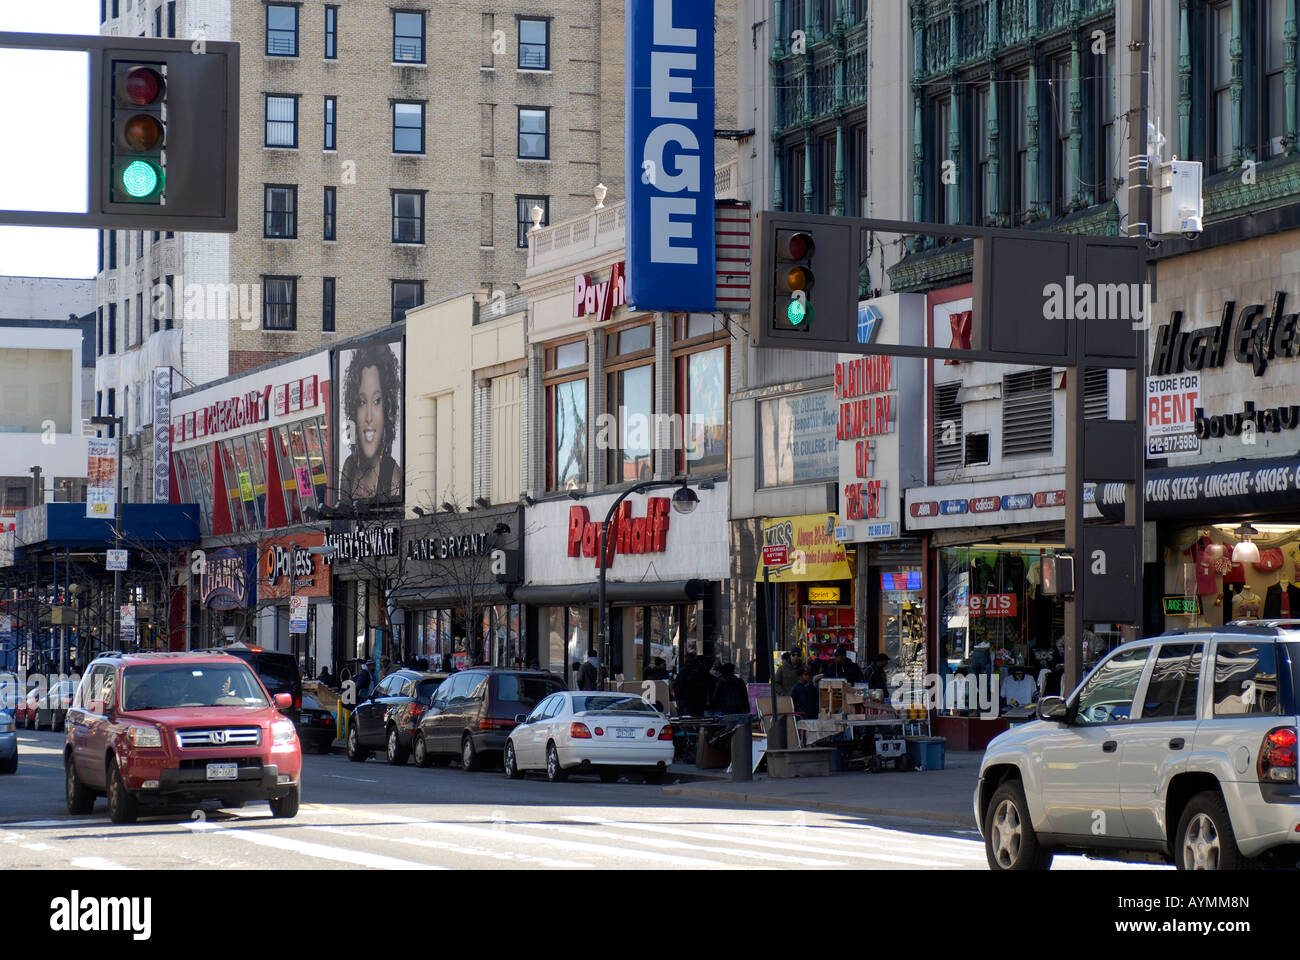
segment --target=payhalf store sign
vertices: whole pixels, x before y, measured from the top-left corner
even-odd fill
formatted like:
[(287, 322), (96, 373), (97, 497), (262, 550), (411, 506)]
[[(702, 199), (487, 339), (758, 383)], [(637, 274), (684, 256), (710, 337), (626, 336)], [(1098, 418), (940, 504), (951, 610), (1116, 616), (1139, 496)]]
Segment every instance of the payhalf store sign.
[[(1237, 435), (1250, 442), (1258, 431), (1275, 433), (1300, 427), (1300, 403), (1258, 407), (1254, 401), (1245, 401), (1240, 411), (1223, 412), (1207, 411), (1198, 403), (1205, 386), (1200, 377), (1185, 376), (1228, 367), (1229, 361), (1248, 366), (1256, 378), (1262, 378), (1274, 361), (1300, 357), (1300, 313), (1285, 313), (1286, 293), (1277, 291), (1270, 304), (1259, 303), (1240, 306), (1233, 300), (1224, 302), (1217, 325), (1184, 330), (1184, 311), (1174, 311), (1169, 322), (1160, 327), (1153, 350), (1148, 380), (1148, 427), (1155, 420), (1166, 425), (1179, 424), (1174, 430), (1188, 438), (1178, 445), (1169, 442), (1157, 451), (1150, 450), (1152, 434), (1148, 432), (1149, 454), (1192, 452), (1194, 441)], [(1151, 406), (1162, 392), (1169, 396), (1162, 411)], [(1190, 397), (1192, 402), (1182, 403), (1183, 397)]]

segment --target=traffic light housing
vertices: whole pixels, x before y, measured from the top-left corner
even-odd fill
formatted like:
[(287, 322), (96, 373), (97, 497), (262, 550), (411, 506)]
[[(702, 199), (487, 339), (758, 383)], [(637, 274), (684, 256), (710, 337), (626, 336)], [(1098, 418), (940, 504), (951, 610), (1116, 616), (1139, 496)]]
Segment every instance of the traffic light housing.
[[(85, 210), (0, 210), (0, 224), (234, 233), (238, 226), (239, 44), (219, 41), (15, 33), (0, 33), (0, 49), (77, 51), (87, 55), (89, 141)], [(37, 169), (32, 194), (39, 198), (44, 189)]]
[(843, 337), (850, 335), (856, 322), (861, 239), (853, 221), (846, 218), (762, 211), (755, 214), (755, 266), (751, 280), (751, 338), (756, 346), (798, 345), (805, 349), (817, 349), (823, 340), (828, 350), (840, 350)]

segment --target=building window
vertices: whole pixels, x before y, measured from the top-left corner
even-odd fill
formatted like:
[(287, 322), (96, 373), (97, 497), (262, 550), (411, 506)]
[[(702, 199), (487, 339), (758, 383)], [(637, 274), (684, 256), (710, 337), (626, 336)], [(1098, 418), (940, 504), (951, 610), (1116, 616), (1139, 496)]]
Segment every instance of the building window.
[(168, 275), (165, 277), (166, 299), (164, 317), (165, 329), (170, 330), (174, 328), (174, 322), (176, 311), (176, 297), (175, 280), (174, 275)]
[(417, 12), (394, 11), (393, 48), (393, 63), (425, 63), (424, 32), (424, 12)]
[(116, 269), (118, 264), (118, 255), (117, 230), (113, 229), (107, 232), (107, 245), (108, 269)]
[(587, 344), (584, 338), (545, 348), (546, 438), (546, 490), (576, 490), (587, 484)]
[(176, 38), (176, 11), (175, 0), (168, 0), (167, 5), (167, 36), (170, 38)]
[(1002, 391), (1002, 457), (1053, 452), (1053, 422), (1052, 375), (1049, 367), (1004, 375)]
[(136, 256), (137, 260), (142, 259), (144, 255), (144, 235), (145, 231), (141, 230), (142, 231), (136, 231)]
[(607, 439), (607, 464), (606, 483), (613, 484), (652, 479), (654, 471), (654, 373), (653, 324), (642, 323), (606, 335), (607, 405), (612, 434)]
[(1232, 3), (1206, 8), (1210, 23), (1209, 50), (1211, 92), (1210, 115), (1212, 119), (1209, 173), (1226, 169), (1231, 165), (1233, 157), (1233, 114), (1231, 98), (1232, 65), (1231, 60), (1232, 20)]
[(950, 99), (942, 98), (929, 101), (930, 121), (929, 125), (931, 169), (927, 181), (931, 194), (930, 221), (937, 223), (946, 223), (951, 220), (948, 199), (950, 191), (948, 181), (952, 179), (947, 165), (950, 160)]
[(336, 277), (325, 277), (322, 281), (322, 332), (335, 332), (335, 305)]
[(963, 405), (956, 400), (962, 384), (958, 382), (936, 384), (934, 388), (934, 462), (936, 469), (962, 467)]
[(545, 19), (531, 19), (519, 18), (518, 23), (518, 69), (550, 70), (549, 51), (549, 21)]
[(543, 214), (541, 220), (541, 226), (547, 226), (549, 222), (549, 197), (534, 195), (521, 195), (516, 197), (518, 231), (517, 246), (521, 249), (528, 248), (528, 234), (532, 227), (532, 208), (536, 206), (541, 207)]
[(104, 312), (103, 307), (98, 307), (96, 312), (97, 316), (96, 327), (97, 344), (96, 345), (96, 357), (104, 355)]
[(416, 191), (392, 191), (392, 243), (424, 243), (424, 193)]
[(296, 57), (298, 53), (298, 9), (297, 5), (279, 4), (268, 4), (266, 10), (266, 55), (273, 56)]
[(549, 159), (549, 110), (545, 108), (530, 108), (520, 107), (518, 111), (518, 157), (526, 159)]
[(267, 95), (265, 99), (265, 147), (285, 147), (294, 148), (298, 146), (297, 127), (297, 96), (277, 96)]
[(1100, 203), (1114, 197), (1114, 172), (1118, 163), (1115, 135), (1116, 105), (1116, 88), (1115, 47), (1112, 40), (1104, 55), (1093, 57), (1092, 81), (1084, 85), (1085, 96), (1091, 103), (1092, 129), (1096, 131), (1092, 147), (1093, 169), (1087, 178), (1093, 187), (1095, 200)]
[(323, 206), (323, 240), (333, 241), (337, 239), (336, 232), (336, 195), (337, 191), (334, 186), (324, 187)]
[(673, 318), (674, 396), (676, 409), (682, 428), (684, 448), (677, 451), (676, 465), (678, 474), (697, 473), (726, 467), (727, 397), (729, 390), (729, 332), (712, 314), (677, 314)]
[(424, 103), (396, 102), (393, 105), (393, 153), (424, 154)]
[(132, 335), (131, 318), (131, 300), (128, 298), (123, 301), (123, 317), (124, 335), (125, 343), (123, 344), (125, 353), (133, 344), (131, 339)]
[(1108, 419), (1109, 413), (1109, 371), (1105, 368), (1084, 368), (1084, 391), (1083, 402), (1085, 419), (1092, 419), (1101, 420)]
[(495, 104), (480, 104), (481, 110), (480, 136), (481, 142), (480, 157), (491, 157), (495, 156), (494, 147), (494, 134)]
[(153, 16), (153, 37), (162, 37), (162, 7), (154, 7)]
[(493, 237), (493, 194), (489, 193), (481, 193), (480, 228), (480, 247), (491, 248), (494, 242)]
[(297, 187), (293, 185), (274, 185), (268, 184), (265, 188), (265, 215), (264, 236), (268, 238), (297, 238), (296, 213), (296, 203)]
[(972, 209), (975, 223), (982, 226), (992, 218), (991, 198), (989, 191), (989, 174), (988, 129), (990, 97), (990, 85), (984, 85), (974, 91), (973, 128), (971, 135), (975, 159), (975, 174), (973, 189)]
[(1051, 98), (1046, 113), (1054, 134), (1052, 141), (1051, 172), (1053, 184), (1052, 197), (1052, 211), (1055, 216), (1061, 216), (1068, 212), (1073, 204), (1078, 185), (1078, 181), (1074, 167), (1070, 123), (1071, 60), (1067, 57), (1051, 62), (1050, 69), (1053, 81), (1045, 94)]
[(108, 324), (106, 344), (106, 352), (114, 355), (117, 351), (117, 303), (108, 303)]
[(1028, 194), (1029, 150), (1027, 108), (1028, 75), (1020, 74), (1012, 77), (1007, 87), (1008, 109), (1000, 114), (1007, 119), (1011, 160), (1009, 175), (1004, 178), (1009, 187), (1007, 212), (1013, 225), (1024, 222), (1033, 200)]
[(1257, 5), (1258, 23), (1257, 28), (1262, 35), (1259, 47), (1261, 68), (1260, 104), (1258, 110), (1257, 159), (1278, 156), (1285, 151), (1284, 138), (1287, 132), (1286, 118), (1285, 71), (1285, 44), (1286, 0), (1268, 0)]
[(144, 317), (143, 300), (143, 296), (141, 292), (136, 295), (136, 319), (135, 323), (136, 337), (136, 344), (143, 344), (145, 327), (143, 321)]
[(151, 321), (151, 332), (156, 333), (160, 331), (161, 327), (161, 320), (165, 305), (162, 295), (157, 297), (151, 297), (150, 309), (149, 310)]
[(323, 149), (328, 150), (336, 150), (336, 105), (337, 97), (330, 96), (324, 98), (324, 132)]
[(422, 281), (400, 281), (394, 280), (392, 284), (391, 294), (392, 310), (391, 321), (395, 323), (405, 319), (406, 311), (421, 305), (424, 301), (424, 285)]
[(287, 330), (291, 331), (296, 329), (296, 277), (262, 276), (263, 290), (263, 330)]
[(324, 59), (337, 59), (337, 30), (338, 6), (326, 6), (324, 13), (324, 31), (325, 35), (324, 48)]

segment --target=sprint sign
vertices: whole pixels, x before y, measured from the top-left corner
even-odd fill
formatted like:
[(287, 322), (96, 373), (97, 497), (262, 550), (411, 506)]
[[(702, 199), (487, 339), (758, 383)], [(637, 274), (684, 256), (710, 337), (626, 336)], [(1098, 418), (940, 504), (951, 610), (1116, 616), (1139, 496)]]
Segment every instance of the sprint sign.
[(716, 306), (714, 170), (714, 0), (626, 0), (625, 99), (628, 303), (642, 310), (712, 312)]

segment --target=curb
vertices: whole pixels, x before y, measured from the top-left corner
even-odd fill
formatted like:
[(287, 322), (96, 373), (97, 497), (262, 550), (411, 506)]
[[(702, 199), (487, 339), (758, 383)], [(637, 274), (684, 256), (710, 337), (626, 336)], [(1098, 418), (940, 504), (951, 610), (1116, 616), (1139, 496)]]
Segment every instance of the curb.
[(740, 792), (669, 786), (661, 789), (665, 794), (739, 801), (753, 805), (783, 807), (796, 807), (862, 815), (887, 816), (957, 825), (974, 829), (979, 828), (971, 816), (882, 807), (871, 807), (820, 800), (809, 800), (763, 796)]

